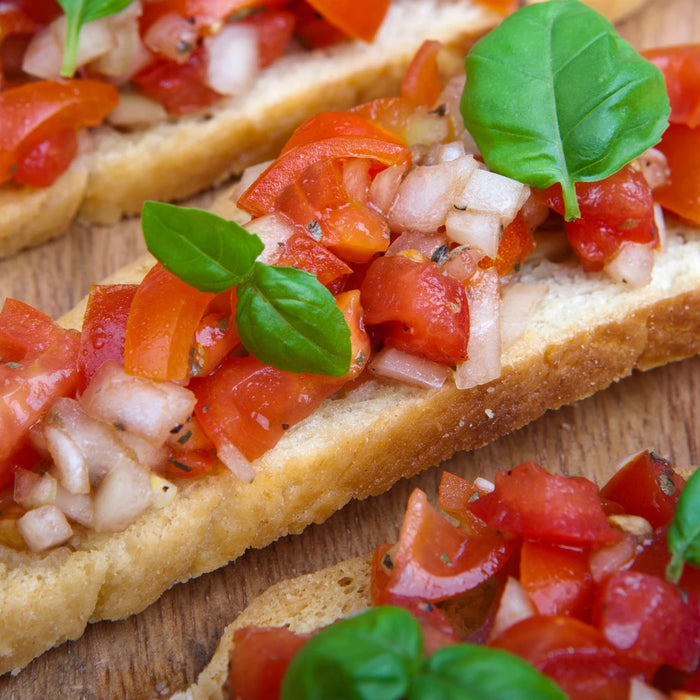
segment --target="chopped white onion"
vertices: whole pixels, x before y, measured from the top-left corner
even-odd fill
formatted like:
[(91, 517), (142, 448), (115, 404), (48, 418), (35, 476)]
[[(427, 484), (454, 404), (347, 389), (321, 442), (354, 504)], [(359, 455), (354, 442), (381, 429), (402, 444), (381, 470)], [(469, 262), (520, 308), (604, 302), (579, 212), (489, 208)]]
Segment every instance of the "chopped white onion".
[(528, 198), (530, 194), (530, 188), (519, 182), (483, 168), (479, 168), (474, 172), (467, 185), (455, 203), (457, 207), (478, 212), (499, 214), (500, 222), (504, 227), (510, 223)]
[[(118, 14), (104, 19), (106, 23), (109, 19), (109, 29), (115, 45), (89, 64), (89, 69), (97, 74), (109, 77), (118, 84), (122, 84), (129, 80), (136, 72), (147, 65), (154, 57), (142, 42), (139, 27), (138, 16), (128, 15), (128, 9)], [(132, 3), (131, 8), (139, 3)]]
[(198, 39), (198, 30), (196, 26), (185, 18), (174, 12), (167, 12), (158, 17), (148, 28), (143, 37), (144, 45), (153, 52), (180, 64), (185, 63), (197, 45)]
[(495, 483), (483, 477), (478, 477), (474, 480), (474, 484), (480, 493), (492, 493), (495, 489)]
[(665, 154), (657, 148), (651, 148), (646, 151), (633, 162), (644, 176), (647, 182), (652, 189), (667, 184), (670, 178), (670, 171)]
[(428, 145), (437, 142), (442, 142), (446, 140), (449, 134), (449, 129), (450, 125), (447, 119), (435, 113), (429, 112), (425, 113), (415, 112), (409, 119), (405, 129), (405, 135), (406, 141), (410, 146), (421, 145)]
[(425, 233), (414, 231), (406, 231), (395, 238), (389, 246), (386, 252), (387, 257), (404, 251), (413, 250), (417, 251), (423, 255), (426, 259), (431, 259), (433, 255), (440, 247), (449, 245), (449, 242), (444, 234), (437, 232)]
[(527, 328), (532, 312), (548, 292), (548, 286), (520, 283), (513, 283), (504, 289), (501, 299), (501, 312), (500, 319), (502, 348), (506, 348), (522, 336)]
[(503, 230), (500, 213), (457, 209), (453, 208), (447, 214), (445, 222), (447, 236), (453, 241), (479, 252), (481, 257), (486, 256), (493, 258), (497, 257), (498, 248)]
[(144, 128), (165, 121), (167, 117), (167, 112), (161, 104), (146, 96), (134, 93), (122, 92), (120, 96), (120, 101), (116, 108), (110, 112), (106, 119), (108, 123), (118, 128), (133, 129)]
[(373, 355), (367, 367), (372, 374), (398, 380), (404, 383), (427, 388), (438, 388), (442, 386), (450, 374), (450, 369), (446, 366), (419, 356), (394, 348), (384, 348)]
[(169, 454), (167, 447), (163, 446), (156, 446), (141, 436), (129, 431), (118, 431), (114, 430), (123, 447), (122, 449), (123, 455), (134, 459), (141, 464), (150, 468), (155, 468), (164, 464), (168, 458)]
[(662, 251), (666, 249), (667, 243), (667, 235), (664, 211), (661, 205), (655, 202), (654, 207), (654, 220), (658, 236), (658, 244), (657, 249)]
[(628, 534), (623, 538), (611, 544), (602, 546), (591, 551), (589, 558), (589, 567), (594, 581), (598, 583), (603, 580), (606, 576), (616, 571), (623, 569), (632, 562), (636, 555), (638, 543), (635, 536)]
[[(84, 23), (79, 33), (76, 57), (76, 65), (80, 67), (92, 61), (106, 53), (116, 46), (117, 42), (113, 30), (113, 22), (106, 21), (108, 17)], [(67, 21), (66, 16), (62, 14), (49, 25), (62, 51), (63, 50), (67, 27)]]
[(500, 297), (498, 274), (494, 268), (490, 268), (474, 276), (474, 283), (467, 288), (469, 300), (470, 330), (468, 345), (468, 359), (458, 365), (455, 371), (455, 382), (458, 389), (466, 389), (488, 382), (499, 377), (501, 372)]
[(45, 425), (44, 432), (48, 449), (55, 463), (59, 479), (66, 489), (72, 493), (83, 494), (90, 492), (90, 479), (86, 460), (81, 448), (67, 432), (49, 423)]
[(153, 494), (151, 487), (151, 473), (136, 462), (129, 460), (122, 460), (103, 478), (96, 490), (93, 503), (94, 507), (93, 527), (98, 532), (114, 532), (123, 530), (131, 524), (152, 502)]
[(58, 42), (51, 28), (47, 26), (39, 30), (31, 39), (23, 55), (22, 70), (28, 74), (38, 78), (49, 80), (59, 80), (63, 53), (62, 42)]
[(100, 368), (80, 398), (81, 404), (89, 414), (113, 425), (138, 434), (158, 446), (163, 445), (174, 427), (187, 421), (195, 406), (196, 398), (190, 390), (170, 382), (157, 382), (144, 378), (126, 374), (123, 367), (116, 361), (107, 361)]
[(370, 160), (361, 158), (352, 158), (345, 161), (342, 166), (343, 184), (349, 201), (364, 204), (367, 200), (368, 193), (371, 179), (369, 170)]
[(439, 264), (443, 272), (453, 277), (464, 284), (472, 277), (477, 270), (478, 266), (478, 261), (477, 257), (472, 250), (465, 246), (461, 246), (450, 251), (447, 255)]
[(648, 245), (628, 241), (623, 243), (618, 253), (604, 268), (605, 272), (617, 282), (626, 284), (633, 288), (638, 288), (647, 285), (651, 280), (654, 258), (654, 250)]
[(252, 482), (255, 476), (255, 470), (250, 462), (235, 446), (227, 442), (225, 443), (220, 443), (216, 445), (218, 458), (225, 464), (227, 468), (243, 482), (248, 483)]
[(44, 505), (29, 511), (17, 520), (17, 528), (29, 549), (34, 552), (41, 552), (64, 543), (72, 536), (73, 531), (63, 512), (56, 505)]
[(283, 250), (287, 240), (298, 231), (290, 219), (278, 212), (274, 212), (254, 219), (246, 224), (246, 230), (257, 235), (262, 241), (265, 247), (257, 259), (266, 264), (273, 264), (279, 257)]
[(209, 57), (206, 78), (206, 84), (221, 95), (236, 95), (247, 91), (254, 82), (260, 69), (258, 32), (253, 26), (239, 23), (228, 23), (218, 33), (205, 39), (205, 46)]
[(57, 487), (57, 482), (55, 478), (46, 472), (41, 474), (20, 468), (15, 471), (14, 483), (13, 500), (25, 509), (32, 509), (40, 506), (54, 503), (56, 499)]
[(369, 189), (369, 203), (382, 213), (387, 214), (389, 211), (395, 198), (407, 166), (393, 165), (379, 172), (373, 179)]
[(537, 613), (536, 609), (521, 583), (513, 577), (508, 577), (496, 612), (492, 629), (490, 633), (490, 639), (494, 639), (511, 626), (524, 619), (531, 617)]
[(67, 518), (84, 526), (88, 527), (92, 527), (94, 514), (93, 507), (92, 494), (75, 494), (71, 493), (58, 484), (56, 495), (55, 504), (65, 514)]
[(161, 508), (165, 507), (174, 501), (178, 490), (176, 485), (160, 476), (152, 473), (150, 479), (152, 494), (152, 506), (155, 508)]

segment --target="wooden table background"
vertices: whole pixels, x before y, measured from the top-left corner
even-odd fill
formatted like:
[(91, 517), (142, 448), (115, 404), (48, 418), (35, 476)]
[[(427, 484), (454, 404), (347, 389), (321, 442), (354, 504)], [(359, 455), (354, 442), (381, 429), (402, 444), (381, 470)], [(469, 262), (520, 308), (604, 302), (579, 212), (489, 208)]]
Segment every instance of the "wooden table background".
[[(700, 460), (700, 357), (642, 374), (636, 374), (594, 397), (549, 414), (525, 428), (473, 453), (456, 455), (452, 460), (399, 484), (385, 495), (353, 503), (321, 525), (309, 527), (302, 535), (284, 538), (263, 550), (253, 550), (226, 567), (188, 583), (175, 586), (144, 612), (127, 620), (90, 625), (82, 638), (43, 654), (17, 676), (0, 677), (0, 698), (161, 698), (192, 683), (209, 658), (225, 625), (257, 594), (280, 579), (315, 570), (336, 561), (370, 551), (378, 543), (395, 539), (410, 490), (420, 486), (433, 498), (443, 468), (467, 477), (492, 476), (495, 470), (532, 458), (555, 472), (584, 475), (604, 480), (623, 457), (648, 446), (683, 467)], [(27, 251), (0, 262), (0, 299), (11, 295), (34, 305), (57, 318), (88, 292), (90, 286), (144, 251), (138, 220), (131, 220), (111, 228), (74, 225), (66, 235), (35, 250)], [(652, 0), (643, 9), (620, 24), (620, 33), (638, 48), (700, 40), (700, 0)], [(203, 195), (195, 201), (204, 207), (212, 195)]]

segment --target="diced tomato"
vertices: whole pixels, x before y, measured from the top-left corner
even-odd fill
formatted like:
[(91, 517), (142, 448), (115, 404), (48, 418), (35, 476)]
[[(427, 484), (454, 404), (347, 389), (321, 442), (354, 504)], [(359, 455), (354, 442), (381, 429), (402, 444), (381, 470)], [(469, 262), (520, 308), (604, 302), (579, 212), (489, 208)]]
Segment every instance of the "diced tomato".
[(658, 666), (665, 663), (684, 671), (694, 671), (700, 660), (700, 597), (693, 593), (685, 598), (677, 587), (659, 577), (634, 571), (618, 571), (606, 578), (598, 588), (593, 616), (593, 623), (601, 629), (608, 641), (616, 647)]
[(179, 478), (195, 478), (211, 471), (220, 463), (214, 451), (185, 449), (181, 449), (172, 451), (165, 465), (166, 471), (169, 476)]
[(232, 443), (249, 460), (255, 459), (274, 446), (289, 427), (304, 419), (328, 397), (361, 371), (369, 357), (369, 341), (362, 327), (362, 313), (359, 301), (359, 291), (345, 292), (337, 297), (337, 304), (343, 311), (351, 331), (351, 339), (354, 359), (349, 373), (341, 378), (284, 371), (264, 364), (253, 357), (228, 357), (211, 377), (193, 379), (190, 386), (197, 398), (195, 413), (204, 430), (215, 445)]
[(470, 503), (471, 510), (489, 525), (509, 535), (573, 546), (584, 546), (615, 541), (621, 538), (620, 533), (611, 527), (603, 510), (597, 486), (589, 480), (578, 477), (566, 477), (550, 473), (534, 462), (526, 462), (510, 470), (498, 471), (495, 477), (495, 490)]
[(202, 46), (192, 52), (186, 62), (180, 64), (166, 59), (158, 59), (152, 62), (132, 76), (132, 80), (141, 92), (162, 104), (169, 112), (180, 115), (189, 113), (211, 105), (221, 98), (220, 94), (208, 87), (204, 82), (207, 68), (207, 56)]
[(24, 12), (37, 23), (42, 25), (47, 24), (58, 17), (63, 12), (57, 0), (18, 0), (17, 3), (22, 10)]
[(520, 580), (525, 590), (541, 615), (570, 615), (589, 622), (594, 590), (594, 582), (588, 565), (589, 553), (585, 550), (568, 548), (546, 543), (526, 540), (521, 547), (520, 566)]
[(259, 627), (249, 626), (238, 629), (234, 632), (233, 645), (230, 660), (228, 680), (232, 696), (239, 700), (271, 700), (279, 698), (282, 680), (291, 659), (312, 635), (308, 634), (298, 634), (285, 627)]
[(14, 458), (14, 453), (22, 447), (32, 425), (47, 412), (54, 399), (60, 396), (69, 396), (74, 393), (78, 379), (77, 360), (79, 338), (76, 331), (63, 329), (47, 316), (20, 301), (7, 298), (0, 313), (0, 489), (11, 483), (14, 468), (21, 465)]
[(375, 260), (368, 269), (361, 287), (362, 301), (365, 312), (365, 320), (368, 325), (378, 326), (377, 333), (385, 344), (447, 364), (453, 364), (466, 359), (469, 333), (469, 313), (467, 296), (463, 286), (455, 279), (441, 272), (436, 263), (429, 261), (415, 261), (404, 255), (383, 256)]
[(390, 0), (340, 0), (307, 0), (310, 5), (330, 23), (342, 31), (345, 35), (369, 42), (374, 38), (382, 23), (390, 5)]
[(41, 187), (47, 187), (53, 183), (57, 177), (67, 169), (78, 151), (78, 139), (74, 130), (63, 130), (49, 136), (29, 150), (18, 162), (13, 176), (16, 182)]
[(392, 557), (393, 565), (386, 578), (383, 590), (373, 590), (377, 602), (390, 603), (396, 600), (411, 598), (426, 601), (439, 601), (472, 589), (488, 579), (501, 569), (518, 548), (519, 541), (489, 534), (469, 535), (452, 524), (429, 503), (424, 492), (416, 488), (410, 496), (396, 549)]
[(128, 314), (138, 285), (128, 284), (126, 285), (100, 285), (92, 287), (88, 299), (81, 332), (78, 356), (79, 382), (78, 390), (82, 391), (105, 360), (124, 361), (124, 343)]
[[(75, 132), (84, 127), (99, 125), (108, 113), (118, 105), (119, 97), (116, 88), (100, 81), (77, 79), (59, 82), (45, 81), (32, 82), (0, 92), (0, 112), (3, 116), (3, 128), (0, 132), (0, 182), (8, 181), (19, 172), (25, 184), (36, 184), (42, 186), (49, 184), (60, 174), (57, 169), (67, 167), (65, 158), (60, 149), (68, 148), (74, 152), (75, 143), (64, 136), (56, 139), (56, 135), (67, 131)], [(40, 145), (48, 139), (50, 143), (45, 146)]]
[(655, 529), (670, 522), (675, 511), (675, 507), (686, 480), (676, 473), (668, 462), (647, 450), (633, 458), (616, 472), (601, 490), (601, 496), (621, 505), (624, 513), (640, 516), (646, 519)]
[(290, 6), (296, 17), (295, 34), (303, 46), (310, 49), (321, 49), (329, 47), (347, 40), (348, 36), (340, 29), (326, 19), (306, 0), (293, 0)]
[(509, 627), (492, 642), (492, 646), (510, 651), (525, 659), (537, 669), (557, 682), (571, 700), (628, 700), (630, 680), (634, 677), (649, 680), (656, 666), (627, 654), (612, 646), (597, 628), (572, 617), (535, 615), (522, 620)]
[(469, 503), (473, 500), (480, 497), (484, 492), (474, 484), (449, 472), (443, 472), (439, 486), (438, 505), (442, 511), (456, 519), (468, 532), (481, 533), (488, 529), (486, 524), (469, 510)]
[(270, 10), (255, 12), (243, 22), (253, 25), (258, 30), (259, 62), (261, 69), (269, 66), (284, 54), (292, 38), (295, 24), (295, 17), (293, 13), (285, 10)]
[(201, 292), (182, 281), (158, 263), (147, 274), (136, 292), (129, 311), (124, 344), (124, 366), (127, 373), (161, 381), (165, 380), (184, 381), (190, 377), (190, 355), (197, 329), (210, 301), (214, 298), (213, 294)]
[(415, 105), (423, 105), (432, 107), (439, 97), (443, 89), (438, 67), (438, 55), (442, 47), (441, 42), (434, 40), (425, 40), (417, 52), (406, 70), (401, 86), (401, 97)]
[[(641, 172), (630, 166), (626, 166), (611, 176), (598, 182), (576, 183), (576, 191), (581, 217), (565, 223), (568, 238), (584, 268), (589, 271), (599, 271), (616, 255), (623, 243), (628, 241), (653, 246), (658, 243), (658, 233), (655, 223), (652, 192), (648, 183)], [(554, 210), (563, 215), (564, 209), (561, 187), (557, 184), (541, 192), (540, 196)]]
[(671, 107), (670, 122), (684, 124), (690, 127), (700, 126), (700, 44), (687, 44), (662, 47), (656, 47), (642, 51), (643, 55), (658, 67), (663, 73)]
[(276, 262), (277, 265), (290, 266), (315, 274), (320, 283), (327, 286), (352, 273), (352, 268), (310, 236), (302, 233), (297, 233), (290, 237), (286, 242), (283, 250)]
[(666, 157), (670, 172), (670, 179), (668, 183), (654, 190), (654, 195), (657, 202), (663, 207), (696, 224), (700, 224), (700, 126), (692, 128), (681, 124), (671, 124), (666, 130), (658, 147)]
[(406, 142), (408, 127), (415, 115), (422, 109), (408, 100), (401, 97), (386, 97), (376, 99), (359, 105), (348, 110), (350, 113), (358, 115), (379, 125), (386, 130)]
[(240, 338), (231, 314), (223, 314), (216, 312), (210, 312), (205, 315), (200, 322), (194, 335), (194, 340), (190, 357), (190, 375), (195, 376), (206, 376), (216, 369), (226, 356), (240, 344)]
[(522, 211), (520, 211), (509, 225), (505, 226), (498, 248), (495, 260), (484, 256), (479, 262), (479, 266), (484, 269), (494, 266), (501, 277), (517, 268), (523, 261), (533, 253), (536, 247), (534, 236), (528, 227)]

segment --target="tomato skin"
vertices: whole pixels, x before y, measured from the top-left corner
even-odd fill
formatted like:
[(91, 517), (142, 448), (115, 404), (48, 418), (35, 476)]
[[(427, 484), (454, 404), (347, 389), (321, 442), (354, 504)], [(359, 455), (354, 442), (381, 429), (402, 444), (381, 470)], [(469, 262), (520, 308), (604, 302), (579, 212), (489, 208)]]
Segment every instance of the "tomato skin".
[(348, 36), (358, 38), (368, 42), (372, 41), (382, 23), (390, 4), (390, 0), (365, 0), (359, 3), (355, 0), (308, 0), (308, 3), (330, 23)]
[(190, 374), (194, 376), (205, 376), (212, 373), (229, 353), (240, 345), (240, 339), (231, 313), (225, 314), (218, 312), (209, 312), (203, 316), (194, 334), (194, 339), (191, 351)]
[(213, 451), (185, 449), (181, 449), (172, 451), (165, 465), (165, 471), (169, 476), (179, 478), (196, 478), (211, 471), (220, 463)]
[(669, 523), (673, 517), (678, 499), (686, 480), (676, 473), (668, 462), (647, 449), (632, 459), (615, 473), (601, 490), (601, 496), (622, 506), (623, 512), (645, 518), (655, 529)]
[(442, 83), (439, 76), (438, 63), (438, 55), (442, 47), (441, 42), (434, 40), (425, 40), (417, 52), (406, 70), (401, 86), (401, 97), (414, 105), (424, 105), (431, 108), (439, 97), (443, 89)]
[(277, 11), (270, 10), (253, 13), (245, 22), (254, 26), (258, 29), (259, 60), (261, 69), (270, 65), (283, 55), (292, 38), (295, 24), (295, 17), (293, 13), (283, 10)]
[(78, 150), (78, 141), (76, 133), (71, 130), (63, 130), (49, 136), (28, 151), (19, 161), (13, 177), (17, 182), (38, 187), (48, 187), (54, 182), (56, 178), (68, 168)]
[(525, 462), (508, 471), (498, 471), (495, 477), (495, 490), (470, 503), (470, 509), (489, 525), (509, 535), (579, 547), (616, 541), (621, 538), (620, 533), (611, 528), (601, 504), (598, 488), (591, 482), (583, 478), (562, 476), (549, 473), (534, 462)]
[(248, 626), (235, 630), (228, 675), (231, 696), (239, 700), (276, 700), (280, 695), (281, 683), (289, 663), (294, 655), (312, 635), (295, 633), (285, 627), (276, 628)]
[(30, 427), (47, 412), (53, 400), (59, 396), (70, 396), (74, 394), (78, 379), (77, 358), (79, 340), (77, 331), (63, 329), (46, 315), (19, 301), (7, 298), (0, 313), (0, 485), (8, 486), (12, 479), (13, 468), (20, 465), (14, 460), (15, 452), (22, 448)]
[(99, 285), (92, 287), (88, 299), (80, 337), (78, 356), (79, 381), (78, 390), (82, 392), (103, 362), (112, 359), (123, 363), (124, 353), (124, 341), (129, 310), (138, 286), (134, 284), (125, 285)]
[[(565, 227), (569, 241), (586, 271), (600, 271), (617, 253), (623, 243), (629, 241), (654, 246), (659, 241), (655, 223), (652, 192), (642, 173), (628, 165), (605, 179), (597, 182), (576, 183), (576, 192), (581, 215), (578, 219), (566, 222)], [(554, 210), (563, 215), (564, 208), (560, 185), (555, 185), (542, 191), (537, 195)]]
[(308, 235), (301, 233), (296, 233), (286, 241), (283, 252), (275, 263), (284, 266), (289, 266), (309, 272), (315, 275), (321, 284), (327, 286), (352, 273), (352, 268), (331, 252)]
[(479, 267), (486, 269), (492, 266), (496, 268), (499, 276), (503, 276), (516, 269), (530, 255), (534, 252), (536, 245), (534, 237), (527, 225), (522, 210), (505, 228), (498, 247), (496, 259), (485, 257), (479, 261)]
[(676, 586), (656, 576), (633, 571), (618, 571), (606, 578), (598, 588), (593, 616), (594, 624), (600, 628), (610, 643), (654, 665), (665, 663), (684, 671), (694, 671), (700, 661), (700, 596), (691, 593), (686, 600)]
[(470, 482), (449, 472), (443, 472), (439, 486), (438, 505), (442, 511), (455, 518), (468, 532), (481, 533), (487, 530), (486, 524), (469, 509), (469, 504), (474, 498), (478, 498), (483, 492)]
[[(25, 184), (36, 184), (42, 186), (53, 181), (58, 175), (57, 166), (67, 167), (64, 157), (55, 153), (56, 141), (46, 148), (47, 153), (42, 158), (40, 144), (48, 139), (55, 139), (57, 133), (69, 131), (74, 132), (85, 127), (99, 125), (108, 113), (118, 105), (119, 94), (113, 86), (99, 81), (83, 79), (76, 79), (59, 82), (47, 81), (32, 82), (0, 92), (0, 112), (3, 116), (3, 128), (0, 132), (0, 182), (6, 182), (14, 176), (16, 170), (24, 175)], [(43, 160), (49, 160), (51, 172), (43, 173), (40, 166)], [(21, 162), (25, 157), (31, 161), (25, 167)], [(60, 148), (70, 147), (70, 143), (64, 142)], [(37, 182), (28, 182), (35, 177)]]
[(129, 312), (124, 343), (124, 366), (127, 373), (161, 381), (167, 380), (184, 381), (190, 377), (190, 351), (193, 345), (195, 333), (208, 305), (215, 295), (199, 291), (184, 282), (157, 263), (147, 274), (135, 294)]
[[(385, 344), (447, 364), (453, 364), (466, 359), (469, 334), (469, 313), (467, 296), (463, 286), (455, 279), (440, 272), (437, 264), (431, 261), (415, 261), (403, 255), (378, 257), (368, 269), (361, 287), (362, 300), (367, 325), (379, 327), (375, 331)], [(407, 288), (413, 291), (410, 298), (406, 293)]]

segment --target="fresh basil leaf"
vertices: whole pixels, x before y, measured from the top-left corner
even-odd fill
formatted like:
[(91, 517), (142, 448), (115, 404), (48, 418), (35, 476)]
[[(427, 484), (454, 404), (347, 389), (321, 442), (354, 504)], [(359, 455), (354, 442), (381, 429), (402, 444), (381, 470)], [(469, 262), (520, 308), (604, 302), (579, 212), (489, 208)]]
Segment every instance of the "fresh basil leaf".
[(566, 696), (556, 684), (522, 659), (506, 651), (476, 645), (461, 644), (442, 648), (434, 653), (425, 663), (421, 672), (414, 677), (407, 700), (491, 700), (496, 697), (500, 700), (566, 700)]
[(618, 36), (608, 20), (578, 0), (551, 0), (529, 5), (515, 12), (473, 46), (465, 61), (467, 78), (461, 106), (465, 124), (476, 142), (489, 169), (540, 189), (561, 182), (568, 221), (580, 216), (574, 182), (600, 180), (612, 174), (659, 141), (667, 125), (670, 111), (662, 73)]
[(85, 23), (105, 17), (116, 14), (126, 8), (134, 0), (57, 0), (66, 14), (67, 23), (63, 61), (60, 74), (65, 77), (70, 77), (75, 73), (77, 52), (80, 31)]
[(293, 658), (284, 677), (281, 690), (281, 700), (326, 700), (330, 698), (337, 700), (392, 700), (405, 697), (409, 687), (410, 679), (422, 661), (423, 645), (420, 627), (413, 617), (403, 609), (385, 606), (373, 608), (354, 617), (342, 620), (326, 628), (310, 639)]
[(349, 371), (352, 350), (349, 328), (331, 293), (311, 273), (288, 267), (273, 267), (256, 261), (251, 273), (237, 288), (237, 306), (236, 321), (242, 343), (249, 352), (263, 362), (284, 370), (295, 372), (308, 372), (340, 377)]
[(258, 236), (247, 231), (235, 222), (224, 219), (210, 212), (194, 208), (186, 208), (159, 202), (146, 201), (142, 211), (142, 226), (147, 248), (165, 267), (186, 282), (201, 291), (218, 293), (238, 284), (251, 270), (255, 260), (264, 247)]
[(666, 575), (669, 580), (675, 583), (679, 581), (683, 571), (684, 564), (687, 562), (696, 567), (700, 567), (700, 469), (697, 469), (691, 476), (683, 488), (676, 506), (675, 513), (668, 532), (667, 541), (671, 559), (666, 570)]

